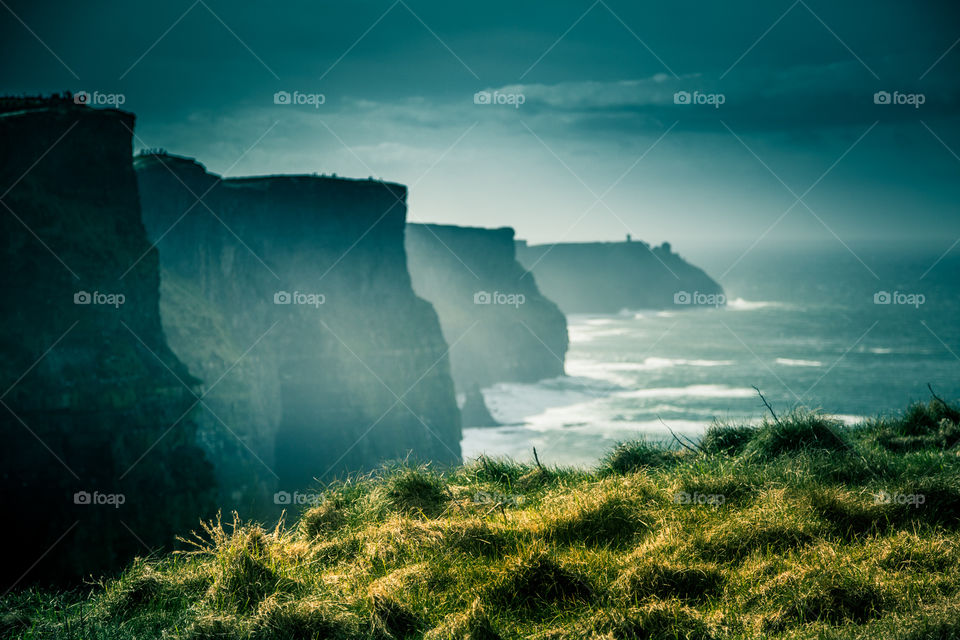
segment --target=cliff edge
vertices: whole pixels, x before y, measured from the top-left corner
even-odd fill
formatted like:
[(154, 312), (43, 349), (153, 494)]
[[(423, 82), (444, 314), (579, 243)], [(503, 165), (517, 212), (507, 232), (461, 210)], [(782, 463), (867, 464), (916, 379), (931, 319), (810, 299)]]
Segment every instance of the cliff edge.
[(74, 104), (67, 98), (3, 101), (0, 116), (0, 175), (3, 285), (0, 321), (2, 407), (0, 411), (4, 507), (12, 522), (5, 533), (10, 547), (2, 572), (5, 582), (68, 581), (119, 567), (135, 554), (168, 543), (195, 525), (197, 514), (210, 513), (213, 480), (209, 464), (196, 444), (191, 411), (197, 382), (169, 349), (161, 327), (158, 300), (159, 277), (156, 251), (150, 246), (141, 220), (136, 180), (130, 163), (134, 115), (120, 111), (92, 109)]
[(223, 179), (192, 160), (168, 155), (147, 155), (135, 160), (148, 235), (158, 242), (162, 274), (161, 316), (173, 349), (207, 385), (199, 438), (218, 468), (222, 504), (245, 506), (257, 513), (267, 510), (297, 503), (297, 493), (318, 478), (329, 480), (341, 473), (371, 469), (385, 460), (407, 457), (446, 464), (460, 461), (460, 423), (445, 344), (434, 308), (414, 294), (407, 270), (403, 239), (406, 211), (406, 187), (391, 183), (310, 176), (276, 176)]
[(475, 385), (485, 387), (498, 382), (531, 382), (564, 374), (564, 359), (568, 344), (566, 319), (557, 306), (540, 292), (533, 277), (516, 259), (513, 228), (490, 229), (431, 224), (407, 224), (406, 245), (414, 290), (436, 308), (450, 350), (453, 375), (459, 390), (465, 393)]

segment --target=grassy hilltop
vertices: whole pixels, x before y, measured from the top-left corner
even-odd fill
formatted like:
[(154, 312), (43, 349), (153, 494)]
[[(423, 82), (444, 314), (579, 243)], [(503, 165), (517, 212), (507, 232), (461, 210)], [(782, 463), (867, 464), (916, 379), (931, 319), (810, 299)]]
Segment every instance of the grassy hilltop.
[(122, 638), (379, 639), (427, 638), (432, 640), (693, 638), (848, 638), (947, 639), (960, 635), (960, 411), (936, 399), (900, 414), (847, 428), (818, 413), (799, 412), (752, 427), (715, 424), (698, 446), (663, 448), (640, 442), (619, 445), (593, 473), (484, 459), (445, 474), (401, 466), (330, 487), (289, 527), (266, 528), (235, 519), (205, 524), (188, 550), (134, 561), (121, 576), (68, 593), (26, 590), (4, 597), (0, 635), (6, 637), (76, 639)]

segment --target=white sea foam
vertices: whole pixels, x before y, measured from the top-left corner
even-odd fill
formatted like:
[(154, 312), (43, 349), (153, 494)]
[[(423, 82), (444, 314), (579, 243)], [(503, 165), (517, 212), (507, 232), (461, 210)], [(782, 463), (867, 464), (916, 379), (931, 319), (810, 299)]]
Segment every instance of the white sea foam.
[(785, 366), (804, 367), (819, 367), (824, 366), (822, 362), (814, 360), (795, 359), (783, 358), (776, 358), (775, 363)]
[(499, 422), (507, 424), (518, 424), (527, 422), (529, 417), (540, 414), (551, 408), (567, 407), (608, 395), (621, 388), (607, 381), (586, 377), (573, 375), (565, 377), (551, 379), (532, 384), (510, 383), (502, 383), (483, 390), (484, 399), (493, 417)]
[(848, 426), (853, 426), (861, 423), (866, 420), (865, 416), (858, 415), (842, 414), (830, 414), (830, 417), (840, 421), (844, 424)]
[(749, 388), (733, 387), (722, 385), (692, 385), (684, 387), (651, 388), (618, 393), (618, 397), (631, 398), (683, 398), (687, 397), (706, 398), (742, 398), (751, 397), (756, 394), (755, 390)]
[[(631, 333), (630, 329), (624, 327), (602, 328), (595, 328), (594, 326), (578, 325), (568, 324), (568, 335), (571, 343), (579, 343), (590, 342), (602, 337), (611, 337), (627, 335)], [(604, 325), (597, 325), (601, 327)]]
[(643, 362), (601, 362), (590, 360), (569, 360), (567, 364), (568, 372), (580, 375), (602, 377), (603, 372), (624, 371), (648, 371), (680, 366), (701, 367), (713, 367), (734, 365), (734, 361), (730, 360), (689, 359), (679, 358), (646, 357)]
[(739, 297), (728, 301), (726, 307), (728, 310), (741, 311), (748, 311), (766, 308), (782, 308), (786, 306), (785, 303), (769, 301), (749, 301)]

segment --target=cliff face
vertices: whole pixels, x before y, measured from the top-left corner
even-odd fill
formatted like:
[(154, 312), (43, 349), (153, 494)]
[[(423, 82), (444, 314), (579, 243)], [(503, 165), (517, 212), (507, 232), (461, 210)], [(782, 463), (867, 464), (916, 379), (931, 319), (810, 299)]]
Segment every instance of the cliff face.
[(191, 160), (169, 156), (145, 156), (135, 160), (148, 235), (158, 241), (162, 271), (161, 315), (173, 349), (206, 384), (205, 411), (199, 437), (218, 468), (223, 503), (257, 508), (277, 487), (290, 492), (308, 487), (315, 476), (326, 480), (345, 471), (364, 470), (412, 452), (415, 459), (452, 463), (459, 461), (461, 432), (445, 345), (436, 314), (430, 304), (413, 295), (403, 243), (406, 189), (401, 185), (310, 176), (284, 176), (222, 180)]
[(157, 255), (148, 242), (141, 220), (136, 181), (130, 163), (133, 115), (117, 111), (95, 110), (62, 101), (36, 101), (27, 108), (0, 114), (0, 176), (3, 278), (0, 377), (3, 393), (0, 414), (3, 447), (0, 456), (9, 548), (2, 572), (7, 586), (24, 574), (24, 581), (68, 580), (115, 567), (143, 549), (171, 542), (174, 533), (186, 533), (211, 506), (212, 473), (194, 439), (195, 427), (189, 414), (196, 382), (168, 348), (159, 321)]
[(654, 247), (639, 241), (615, 243), (565, 243), (529, 246), (521, 240), (517, 245), (517, 256), (520, 263), (533, 272), (544, 294), (556, 302), (565, 313), (615, 313), (623, 309), (658, 309), (672, 307), (678, 308), (723, 304), (723, 288), (702, 270), (672, 252), (669, 244)]
[(407, 224), (406, 243), (410, 272), (415, 292), (432, 303), (437, 310), (445, 338), (451, 346), (451, 361), (454, 378), (460, 391), (470, 391), (474, 384), (482, 387), (505, 381), (527, 382), (563, 375), (563, 361), (568, 344), (566, 319), (554, 303), (541, 294), (533, 277), (517, 262), (512, 228), (488, 229), (439, 225)]

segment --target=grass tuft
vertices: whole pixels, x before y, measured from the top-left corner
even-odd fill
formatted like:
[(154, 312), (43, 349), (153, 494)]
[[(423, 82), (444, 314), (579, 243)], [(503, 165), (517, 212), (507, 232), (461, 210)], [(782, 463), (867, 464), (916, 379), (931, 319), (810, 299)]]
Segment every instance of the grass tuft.
[(736, 455), (740, 454), (757, 432), (756, 428), (749, 426), (715, 423), (708, 428), (700, 441), (699, 445), (703, 453), (713, 454)]
[(340, 610), (330, 603), (313, 598), (307, 598), (296, 600), (283, 600), (273, 597), (260, 604), (250, 630), (250, 640), (288, 640), (293, 638), (315, 640), (351, 640), (358, 637), (360, 626), (358, 618), (354, 615)]
[(419, 617), (390, 595), (386, 593), (376, 591), (371, 594), (371, 636), (379, 640), (401, 640), (417, 633), (421, 629), (422, 623)]
[(445, 483), (441, 477), (424, 467), (403, 468), (388, 474), (382, 488), (383, 499), (391, 510), (408, 515), (417, 514), (428, 517), (434, 517), (442, 512), (448, 499)]
[[(828, 545), (820, 545), (796, 556), (797, 561), (788, 564), (776, 561), (760, 563), (760, 575), (754, 574), (755, 579), (763, 576), (762, 583), (746, 599), (747, 608), (759, 604), (772, 611), (777, 621), (822, 622), (833, 624), (851, 623), (861, 624), (879, 615), (890, 601), (890, 590), (882, 585), (882, 573), (874, 563), (855, 563), (849, 558), (837, 554), (835, 549)], [(749, 573), (742, 579), (750, 579)]]
[(300, 520), (300, 525), (307, 536), (314, 538), (332, 533), (343, 527), (347, 521), (343, 502), (335, 499), (324, 500), (320, 505), (311, 508), (304, 512)]
[(645, 605), (641, 607), (622, 609), (615, 608), (599, 612), (585, 622), (578, 625), (572, 630), (549, 636), (558, 640), (579, 640), (585, 638), (600, 640), (614, 639), (693, 640), (709, 640), (713, 637), (701, 614), (695, 610), (673, 601), (665, 601)]
[(470, 609), (464, 612), (460, 612), (449, 615), (440, 626), (430, 631), (424, 636), (424, 640), (504, 640), (479, 602), (474, 602)]
[(652, 469), (668, 465), (676, 461), (678, 454), (674, 452), (645, 441), (633, 441), (618, 444), (601, 462), (599, 469), (600, 475), (623, 475), (640, 471), (646, 469)]
[(851, 447), (842, 434), (843, 424), (818, 412), (797, 410), (775, 422), (765, 421), (758, 429), (745, 448), (745, 453), (756, 455), (768, 460), (783, 455), (797, 453), (810, 450), (819, 450), (834, 453), (841, 452)]
[(547, 551), (541, 548), (536, 547), (515, 558), (493, 579), (487, 593), (487, 599), (492, 606), (510, 608), (534, 609), (551, 604), (562, 604), (574, 606), (591, 599), (595, 591), (585, 576), (559, 562)]
[(574, 545), (581, 544), (589, 546), (599, 545), (622, 546), (632, 541), (651, 527), (651, 520), (644, 518), (636, 501), (622, 495), (614, 494), (606, 494), (592, 495), (588, 494), (579, 497), (582, 502), (574, 502), (571, 509), (568, 505), (573, 501), (568, 499), (557, 515), (545, 524), (544, 535), (546, 539), (564, 545)]
[(635, 602), (674, 598), (682, 600), (701, 600), (718, 597), (725, 583), (724, 573), (714, 564), (699, 562), (685, 563), (645, 556), (641, 556), (629, 564), (614, 584), (614, 591)]

